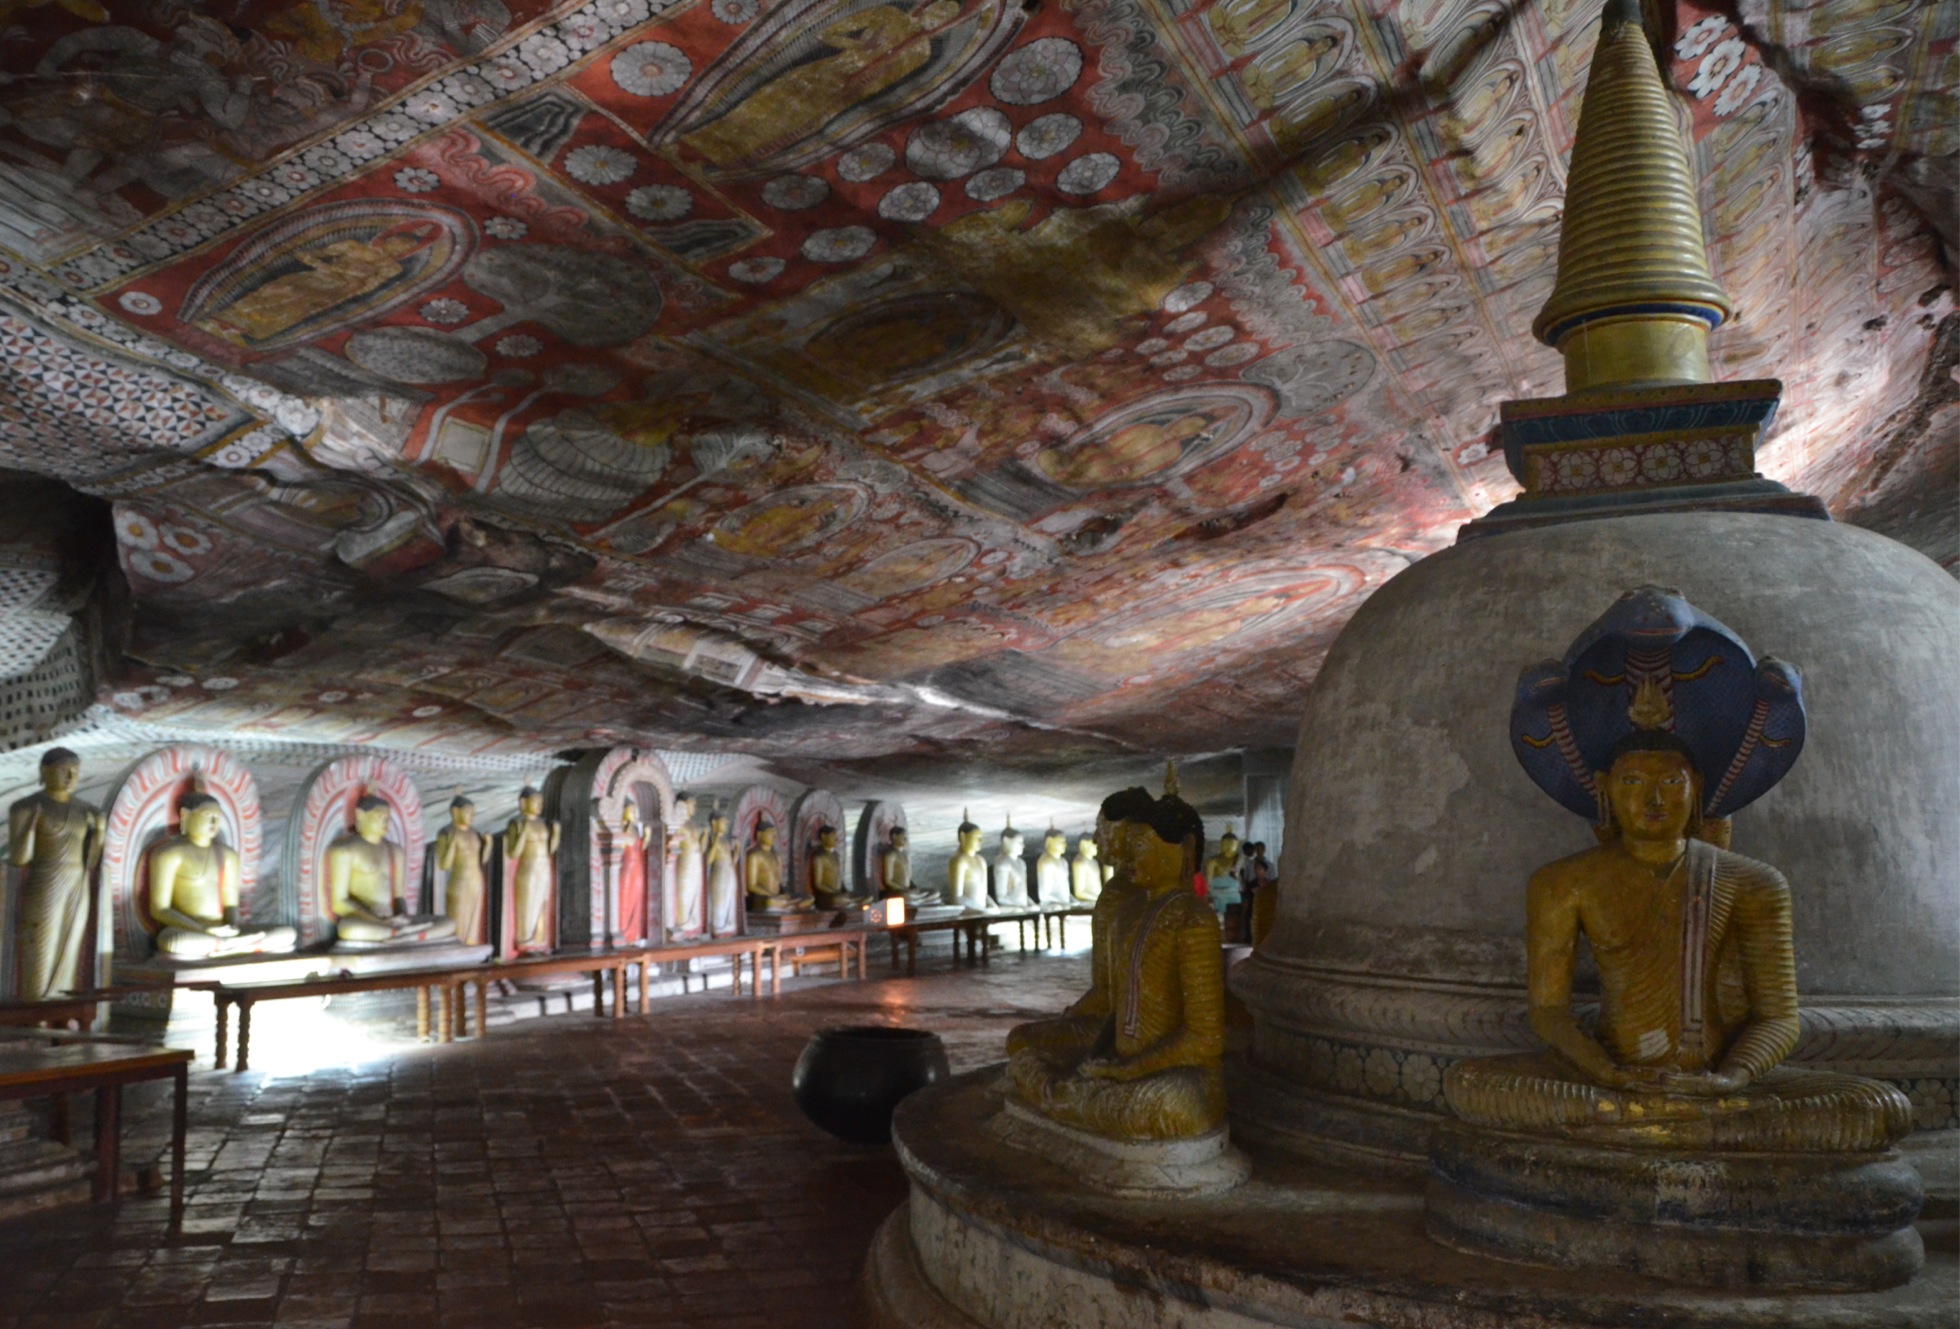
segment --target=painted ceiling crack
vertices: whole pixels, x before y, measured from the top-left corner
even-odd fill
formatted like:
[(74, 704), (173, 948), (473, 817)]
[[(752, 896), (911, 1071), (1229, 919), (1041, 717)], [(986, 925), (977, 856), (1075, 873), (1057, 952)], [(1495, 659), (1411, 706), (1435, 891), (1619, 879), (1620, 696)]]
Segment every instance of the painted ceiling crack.
[[(380, 10), (341, 0), (248, 0), (227, 22), (158, 0), (18, 9), (0, 45), (0, 464), (103, 497), (131, 602), (133, 674), (100, 700), (142, 724), (477, 754), (628, 740), (805, 761), (868, 761), (974, 743), (1025, 760), (1255, 743), (1294, 713), (1338, 627), (1394, 572), (1517, 490), (1491, 440), (1497, 402), (1543, 393), (1558, 363), (1528, 332), (1552, 285), (1566, 171), (1597, 2), (1313, 4), (1303, 0), (779, 0), (413, 0)], [(1740, 310), (1710, 345), (1722, 377), (1787, 380), (1763, 470), (1954, 562), (1947, 525), (1859, 498), (1865, 485), (1911, 488), (1955, 446), (1955, 412), (1923, 383), (1953, 301), (1954, 25), (1950, 6), (1659, 5), (1662, 62), (1697, 170), (1712, 273)]]

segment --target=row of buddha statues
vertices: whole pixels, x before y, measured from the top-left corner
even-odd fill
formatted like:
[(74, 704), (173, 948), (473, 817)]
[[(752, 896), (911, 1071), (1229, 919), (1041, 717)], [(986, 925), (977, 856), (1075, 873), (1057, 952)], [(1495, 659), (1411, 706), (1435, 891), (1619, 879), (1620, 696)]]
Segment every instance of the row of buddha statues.
[[(1790, 885), (1778, 870), (1729, 850), (1730, 814), (1780, 781), (1801, 749), (1805, 722), (1799, 674), (1781, 661), (1753, 658), (1737, 637), (1674, 593), (1647, 586), (1628, 594), (1560, 659), (1524, 671), (1512, 719), (1514, 749), (1534, 782), (1592, 824), (1597, 844), (1547, 864), (1524, 887), (1530, 1020), (1543, 1051), (1462, 1060), (1447, 1068), (1442, 1087), (1454, 1121), (1435, 1143), (1427, 1225), (1438, 1241), (1502, 1258), (1551, 1258), (1520, 1235), (1519, 1213), (1534, 1211), (1553, 1224), (1591, 1223), (1599, 1212), (1653, 1212), (1654, 1178), (1693, 1173), (1706, 1193), (1649, 1239), (1638, 1219), (1604, 1233), (1601, 1250), (1650, 1253), (1669, 1241), (1669, 1268), (1712, 1279), (1716, 1249), (1754, 1250), (1774, 1232), (1790, 1268), (1823, 1259), (1840, 1286), (1888, 1286), (1918, 1268), (1917, 1179), (1892, 1148), (1912, 1127), (1909, 1100), (1886, 1082), (1784, 1066), (1800, 1035)], [(1218, 918), (1196, 894), (1206, 837), (1198, 813), (1177, 796), (1174, 770), (1161, 797), (1127, 788), (1102, 804), (1100, 837), (1111, 872), (1094, 910), (1091, 987), (1061, 1014), (1012, 1029), (994, 1134), (1116, 1194), (1218, 1191), (1239, 1183), (1252, 1167), (1228, 1142), (1224, 1071), (1227, 1010)], [(1781, 1215), (1773, 1195), (1788, 1187), (1835, 1197), (1839, 1219)], [(1598, 973), (1597, 1020), (1575, 1008), (1575, 969), (1583, 942)]]
[[(1079, 836), (1073, 857), (1068, 857), (1068, 836), (1051, 825), (1045, 833), (1042, 851), (1034, 860), (1031, 874), (1024, 835), (1007, 820), (991, 860), (983, 856), (983, 831), (965, 815), (957, 831), (957, 850), (949, 861), (943, 902), (971, 914), (1030, 909), (1065, 909), (1096, 902), (1113, 869), (1101, 860), (1097, 840), (1087, 835)], [(941, 903), (923, 892), (914, 892), (916, 903)]]

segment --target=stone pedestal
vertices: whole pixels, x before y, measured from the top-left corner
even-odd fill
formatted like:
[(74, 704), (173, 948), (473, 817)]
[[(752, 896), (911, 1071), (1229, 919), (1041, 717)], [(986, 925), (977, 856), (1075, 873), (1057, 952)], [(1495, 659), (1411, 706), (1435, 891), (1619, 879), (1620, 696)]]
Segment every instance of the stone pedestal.
[(1234, 1188), (1250, 1176), (1250, 1165), (1244, 1155), (1230, 1146), (1228, 1130), (1222, 1126), (1197, 1138), (1155, 1141), (1120, 1141), (1048, 1120), (1009, 1096), (988, 1128), (996, 1138), (1066, 1169), (1090, 1188), (1115, 1196), (1152, 1197), (1217, 1194)]
[(1436, 1243), (1425, 1234), (1423, 1181), (1333, 1170), (1249, 1145), (1251, 1179), (1224, 1194), (1144, 1199), (1101, 1194), (1071, 1168), (1009, 1145), (987, 1129), (1004, 1104), (998, 1068), (954, 1078), (909, 1095), (894, 1115), (894, 1144), (912, 1183), (910, 1199), (882, 1227), (865, 1266), (870, 1324), (879, 1329), (1243, 1329), (1253, 1326), (1373, 1326), (1377, 1329), (1604, 1329), (1608, 1326), (1726, 1329), (1954, 1329), (1960, 1270), (1950, 1243), (1933, 1242), (1924, 1269), (1906, 1285), (1880, 1292), (1763, 1294), (1677, 1288), (1622, 1270), (1578, 1273), (1495, 1260)]
[(88, 1202), (91, 1191), (92, 1161), (71, 1148), (34, 1136), (31, 1117), (19, 1103), (0, 1104), (0, 1221), (59, 1207)]
[(1632, 1272), (1687, 1286), (1759, 1291), (1868, 1291), (1906, 1284), (1922, 1265), (1925, 1247), (1913, 1223), (1924, 1197), (1920, 1177), (1896, 1150), (1867, 1154), (1665, 1152), (1616, 1148), (1512, 1133), (1450, 1121), (1433, 1132), (1425, 1224), (1430, 1237), (1466, 1252), (1567, 1269)]

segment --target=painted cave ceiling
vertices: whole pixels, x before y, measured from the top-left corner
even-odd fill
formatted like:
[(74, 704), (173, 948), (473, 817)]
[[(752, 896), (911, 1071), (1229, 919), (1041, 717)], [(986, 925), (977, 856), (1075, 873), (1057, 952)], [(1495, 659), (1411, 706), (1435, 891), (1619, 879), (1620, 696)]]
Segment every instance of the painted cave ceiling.
[[(633, 739), (829, 762), (979, 750), (1007, 759), (1283, 743), (1327, 644), (1366, 594), (1515, 489), (1488, 443), (1499, 400), (1559, 391), (1557, 358), (1527, 335), (1552, 282), (1564, 171), (1599, 8), (1595, 0), (1197, 0), (309, 0), (0, 0), (0, 466), (55, 477), (108, 502), (131, 611), (128, 670), (101, 699), (129, 716), (180, 725), (482, 753)], [(1713, 266), (1742, 312), (1714, 341), (1720, 374), (1787, 382), (1764, 471), (1851, 514), (1953, 447), (1956, 10), (1907, 0), (1650, 6), (1696, 155)]]

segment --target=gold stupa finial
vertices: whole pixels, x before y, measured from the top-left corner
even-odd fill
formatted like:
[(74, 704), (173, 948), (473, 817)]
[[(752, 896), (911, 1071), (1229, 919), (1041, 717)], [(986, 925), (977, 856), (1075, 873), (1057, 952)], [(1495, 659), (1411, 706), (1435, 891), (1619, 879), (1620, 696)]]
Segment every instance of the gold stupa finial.
[(1180, 796), (1180, 792), (1175, 759), (1167, 760), (1163, 789), (1163, 798), (1176, 798)]
[(1563, 354), (1568, 393), (1607, 387), (1709, 382), (1707, 333), (1733, 314), (1733, 306), (1710, 273), (1693, 175), (1671, 99), (1646, 31), (1639, 0), (1608, 0), (1589, 76), (1568, 174), (1555, 289), (1533, 324), (1534, 335)]

